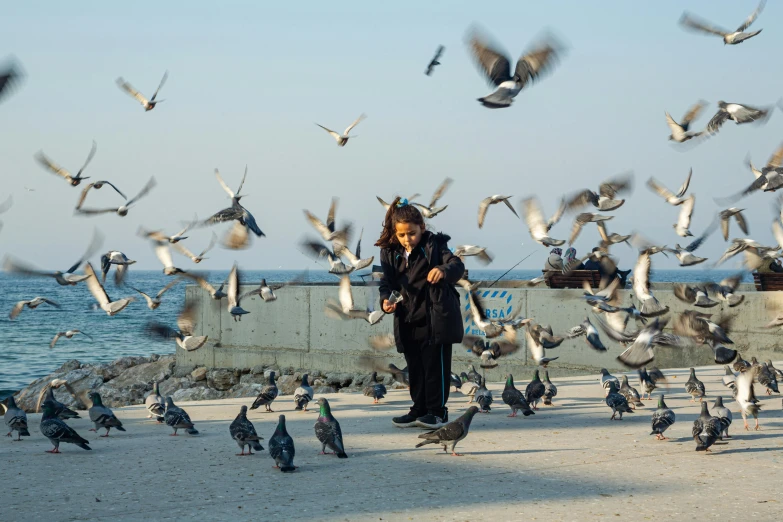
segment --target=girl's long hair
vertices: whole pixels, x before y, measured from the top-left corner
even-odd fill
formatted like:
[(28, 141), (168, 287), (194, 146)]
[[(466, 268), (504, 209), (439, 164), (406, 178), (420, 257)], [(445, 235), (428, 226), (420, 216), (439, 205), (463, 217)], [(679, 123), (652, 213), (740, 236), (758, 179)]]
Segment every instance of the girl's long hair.
[(425, 226), (424, 218), (419, 210), (414, 206), (407, 203), (400, 207), (397, 206), (403, 198), (396, 197), (389, 207), (384, 218), (383, 227), (380, 237), (374, 245), (381, 248), (390, 248), (399, 243), (396, 237), (395, 228), (397, 223), (404, 223)]

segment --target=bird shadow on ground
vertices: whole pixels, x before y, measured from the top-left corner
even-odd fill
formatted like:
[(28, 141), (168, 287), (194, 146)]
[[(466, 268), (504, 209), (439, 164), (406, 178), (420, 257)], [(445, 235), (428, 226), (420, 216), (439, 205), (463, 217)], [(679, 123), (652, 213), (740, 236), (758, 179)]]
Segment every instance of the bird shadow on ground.
[(755, 448), (734, 448), (712, 452), (713, 454), (718, 455), (723, 455), (735, 453), (751, 453), (773, 451), (780, 451), (780, 447), (757, 447)]

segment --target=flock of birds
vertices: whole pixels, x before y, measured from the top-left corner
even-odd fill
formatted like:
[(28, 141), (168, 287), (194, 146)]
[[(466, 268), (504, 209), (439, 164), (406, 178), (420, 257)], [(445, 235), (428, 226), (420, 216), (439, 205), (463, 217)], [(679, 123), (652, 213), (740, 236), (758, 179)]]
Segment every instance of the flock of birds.
[[(595, 224), (599, 238), (596, 248), (580, 259), (564, 263), (563, 273), (570, 273), (589, 261), (598, 264), (604, 277), (598, 290), (586, 285), (583, 301), (594, 313), (595, 326), (590, 318), (557, 336), (548, 325), (519, 316), (519, 309), (500, 321), (487, 317), (476, 284), (463, 278), (472, 320), (485, 335), (466, 337), (464, 342), (479, 359), (481, 368), (497, 367), (499, 359), (521, 349), (517, 333), (524, 327), (527, 346), (537, 364), (544, 368), (558, 357), (545, 356), (567, 339), (584, 337), (590, 349), (607, 352), (601, 333), (626, 347), (617, 359), (625, 366), (639, 370), (641, 391), (650, 394), (660, 374), (644, 370), (654, 359), (656, 346), (706, 345), (712, 350), (716, 364), (744, 363), (729, 337), (731, 316), (715, 321), (700, 309), (726, 303), (730, 309), (743, 304), (743, 296), (735, 293), (743, 275), (775, 260), (783, 247), (783, 205), (779, 198), (772, 230), (777, 245), (765, 246), (748, 237), (734, 238), (715, 266), (744, 253), (744, 270), (719, 282), (679, 283), (674, 286), (674, 296), (697, 309), (684, 311), (673, 318), (673, 333), (663, 331), (671, 319), (664, 317), (669, 311), (654, 295), (648, 282), (654, 255), (675, 256), (684, 268), (708, 261), (695, 253), (720, 225), (724, 241), (728, 241), (733, 220), (746, 237), (750, 231), (742, 209), (733, 206), (723, 209), (698, 237), (690, 229), (696, 195), (688, 193), (693, 171), (675, 193), (651, 177), (646, 185), (679, 213), (672, 227), (679, 238), (695, 238), (686, 246), (658, 244), (639, 234), (609, 233), (608, 223), (633, 187), (633, 173), (626, 173), (563, 197), (557, 210), (548, 219), (535, 195), (521, 199), (521, 216), (533, 240), (547, 248), (566, 244), (566, 240), (553, 237), (553, 228), (568, 214), (574, 215), (568, 242), (572, 245), (587, 226)], [(171, 282), (155, 293), (125, 285), (126, 274), (135, 261), (118, 249), (101, 254), (99, 275), (89, 261), (103, 245), (103, 236), (96, 231), (84, 255), (65, 271), (42, 271), (30, 264), (7, 255), (4, 270), (28, 276), (52, 278), (60, 286), (75, 287), (83, 282), (101, 310), (114, 317), (137, 299), (135, 295), (110, 298), (104, 282), (113, 267), (115, 288), (127, 287), (143, 298), (151, 311), (158, 309), (165, 294), (180, 281), (196, 282), (213, 300), (226, 300), (226, 310), (237, 323), (248, 313), (241, 301), (256, 295), (269, 304), (284, 286), (305, 280), (306, 273), (291, 283), (271, 285), (263, 278), (258, 287), (242, 294), (242, 275), (236, 263), (220, 286), (209, 282), (206, 274), (177, 267), (172, 252), (197, 265), (218, 242), (217, 234), (198, 255), (183, 245), (190, 230), (225, 223), (232, 225), (219, 242), (228, 250), (247, 250), (253, 237), (265, 236), (252, 213), (241, 203), (247, 168), (237, 189), (232, 191), (216, 168), (215, 177), (232, 202), (206, 219), (193, 218), (174, 234), (139, 227), (138, 235), (148, 240)], [(337, 199), (333, 197), (325, 221), (306, 209), (305, 218), (319, 236), (302, 241), (303, 252), (329, 264), (329, 272), (340, 278), (337, 297), (325, 303), (325, 313), (336, 320), (363, 320), (374, 326), (386, 315), (370, 300), (365, 307), (355, 305), (349, 275), (372, 265), (375, 256), (361, 258), (361, 232), (354, 248), (352, 223), (336, 226)], [(518, 60), (512, 71), (510, 61), (478, 27), (471, 29), (467, 43), (477, 66), (495, 90), (477, 101), (489, 108), (508, 108), (516, 96), (554, 68), (565, 49), (551, 34), (538, 39)], [(34, 158), (44, 168), (76, 188), (85, 182), (73, 211), (79, 216), (114, 214), (123, 217), (157, 186), (154, 177), (129, 199), (116, 183), (83, 175), (98, 150), (95, 141), (83, 165), (73, 174), (40, 151)], [(729, 119), (738, 125), (766, 122), (775, 106), (757, 107), (742, 103), (720, 101), (704, 130), (692, 131), (692, 124), (706, 106), (701, 100), (678, 122), (665, 112), (671, 140), (678, 143), (714, 136)], [(481, 376), (454, 376), (452, 384), (478, 402), (458, 419), (422, 436), (425, 444), (455, 445), (467, 435), (472, 416), (488, 409), (493, 399)], [(150, 320), (145, 329), (149, 335), (172, 339), (184, 350), (197, 350), (207, 342), (207, 337), (196, 335), (197, 304), (185, 301), (175, 327)], [(733, 386), (743, 417), (759, 415), (752, 383), (767, 385), (780, 373), (769, 364), (742, 364)], [(62, 421), (74, 414), (50, 395), (43, 403), (42, 431), (58, 449), (59, 442), (71, 442), (89, 450), (88, 442)], [(515, 389), (510, 374), (502, 397), (515, 413), (533, 414), (539, 399), (550, 402), (557, 390), (547, 376), (541, 382), (538, 371), (524, 393)], [(719, 200), (731, 204), (756, 191), (773, 192), (783, 186), (783, 146), (779, 147), (760, 171), (747, 159), (755, 181), (735, 195)], [(683, 27), (721, 36), (725, 44), (740, 44), (762, 32), (745, 32), (763, 10), (764, 1), (735, 32), (717, 28), (686, 12), (680, 21)], [(638, 249), (638, 256), (633, 273), (631, 304), (622, 305), (617, 265), (609, 250), (622, 242)], [(700, 449), (709, 449), (710, 440), (726, 435), (731, 416), (721, 404), (713, 408), (720, 416), (711, 417), (702, 403), (702, 414), (693, 430)], [(187, 413), (159, 395), (156, 385), (147, 402), (151, 414), (171, 427), (197, 433)], [(639, 395), (625, 380), (622, 384), (604, 372), (602, 382), (613, 418), (622, 419)], [(319, 399), (320, 415), (314, 431), (321, 442), (344, 458), (341, 430), (326, 399)], [(284, 472), (293, 470), (294, 448), (282, 415), (270, 445), (270, 453)], [(447, 177), (427, 201), (416, 194), (404, 199), (431, 221), (449, 208), (441, 202), (453, 181)], [(260, 448), (259, 438), (244, 407), (229, 429), (240, 447)], [(90, 417), (97, 428), (124, 430), (121, 422), (101, 402), (99, 393), (91, 393)], [(510, 195), (497, 194), (481, 199), (478, 208), (478, 228), (484, 228), (490, 208), (501, 204), (520, 218)], [(149, 112), (164, 100), (156, 98), (168, 78), (167, 72), (149, 99), (120, 77), (116, 84)], [(11, 396), (6, 402), (5, 422), (21, 436), (28, 435), (25, 412), (16, 407)], [(17, 302), (8, 316), (15, 321), (23, 311), (59, 304), (43, 295)], [(653, 421), (653, 432), (660, 438), (675, 418), (661, 397)], [(490, 264), (492, 256), (485, 246), (457, 245), (454, 254)], [(250, 409), (263, 407), (269, 412), (278, 392), (272, 375)], [(0, 97), (8, 93), (21, 76), (13, 65), (0, 73)], [(297, 409), (305, 409), (314, 396), (305, 376), (295, 395)], [(353, 136), (349, 133), (366, 117), (362, 113), (342, 134), (320, 125), (343, 148)], [(106, 185), (116, 204), (84, 206)], [(391, 372), (398, 381), (406, 382), (406, 369), (374, 367), (373, 357), (362, 360), (377, 371)], [(370, 347), (382, 351), (394, 345), (387, 334), (370, 338)], [(374, 374), (367, 392), (377, 403), (385, 393)], [(54, 333), (51, 348), (59, 341), (87, 332), (72, 329)], [(425, 70), (428, 77), (441, 62), (445, 49), (441, 45)], [(547, 274), (524, 283), (532, 287), (544, 281)], [(1, 214), (13, 205), (10, 196), (0, 207)], [(767, 326), (783, 326), (783, 315)], [(391, 204), (377, 196), (385, 210)], [(630, 321), (639, 327), (628, 330)]]

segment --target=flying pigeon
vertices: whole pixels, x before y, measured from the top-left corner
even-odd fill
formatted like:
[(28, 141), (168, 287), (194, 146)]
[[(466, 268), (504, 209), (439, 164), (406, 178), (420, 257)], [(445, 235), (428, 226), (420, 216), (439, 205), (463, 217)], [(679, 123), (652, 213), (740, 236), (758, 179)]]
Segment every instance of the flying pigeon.
[(689, 130), (691, 122), (697, 118), (707, 103), (700, 101), (693, 105), (684, 116), (680, 123), (675, 121), (668, 112), (665, 112), (666, 120), (671, 132), (669, 140), (681, 143), (698, 137), (704, 134), (704, 131), (694, 132)]
[(119, 87), (132, 97), (136, 99), (142, 106), (146, 112), (154, 109), (156, 105), (164, 100), (156, 100), (159, 91), (166, 82), (168, 75), (168, 71), (165, 71), (161, 81), (158, 87), (151, 98), (148, 99), (138, 91), (129, 83), (121, 77), (117, 78), (116, 82)]
[(53, 173), (60, 176), (73, 186), (78, 186), (82, 180), (90, 178), (81, 176), (82, 173), (91, 161), (93, 158), (97, 150), (97, 145), (95, 141), (93, 141), (91, 150), (85, 162), (74, 177), (68, 170), (67, 170), (55, 163), (41, 151), (36, 154), (35, 158), (41, 165), (49, 170)]
[(338, 133), (317, 123), (315, 124), (323, 129), (331, 135), (336, 141), (338, 146), (343, 147), (346, 145), (350, 138), (354, 138), (358, 136), (354, 135), (349, 136), (349, 132), (359, 123), (366, 118), (366, 114), (361, 114), (355, 121), (346, 128), (343, 134)]
[(155, 322), (149, 322), (146, 327), (147, 332), (152, 335), (167, 339), (175, 338), (177, 346), (187, 351), (194, 351), (202, 347), (208, 339), (208, 336), (195, 336), (194, 332), (198, 315), (198, 306), (196, 300), (186, 299), (180, 312), (177, 319), (177, 329)]
[(44, 297), (36, 297), (30, 300), (24, 300), (17, 302), (9, 314), (9, 319), (13, 320), (17, 318), (26, 306), (32, 311), (42, 304), (47, 304), (60, 309), (60, 305), (56, 302)]
[(436, 66), (441, 64), (439, 60), (443, 53), (445, 49), (444, 45), (439, 45), (433, 57), (429, 63), (425, 71), (425, 75), (430, 76), (434, 70)]
[(758, 35), (762, 30), (747, 33), (745, 32), (757, 18), (765, 6), (766, 0), (762, 0), (754, 12), (734, 31), (724, 29), (713, 25), (706, 21), (687, 12), (684, 12), (680, 20), (680, 24), (689, 29), (722, 37), (725, 45), (734, 45), (742, 43), (746, 40)]
[(483, 227), (486, 215), (489, 208), (492, 205), (504, 203), (518, 219), (520, 217), (509, 200), (514, 196), (492, 195), (482, 200), (479, 205), (478, 214), (478, 226), (480, 229)]

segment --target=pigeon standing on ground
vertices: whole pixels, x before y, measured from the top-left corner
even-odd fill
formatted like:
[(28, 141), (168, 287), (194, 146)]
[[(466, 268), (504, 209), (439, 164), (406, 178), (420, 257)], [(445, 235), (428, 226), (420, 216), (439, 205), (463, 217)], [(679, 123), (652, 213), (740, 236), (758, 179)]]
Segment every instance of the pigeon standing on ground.
[(451, 446), (451, 456), (463, 456), (455, 452), (455, 446), (467, 436), (472, 419), (479, 410), (477, 406), (471, 406), (462, 416), (436, 430), (419, 435), (419, 438), (426, 440), (416, 445), (416, 449), (428, 444), (439, 444), (443, 446), (444, 452), (447, 452), (447, 447)]
[(665, 405), (664, 394), (661, 394), (658, 403), (658, 407), (652, 416), (652, 431), (650, 435), (656, 434), (656, 440), (665, 440), (666, 438), (663, 434), (671, 425), (675, 423), (675, 413)]
[(608, 381), (608, 393), (605, 399), (606, 404), (611, 408), (613, 413), (610, 420), (622, 420), (622, 413), (634, 413), (633, 409), (631, 409), (625, 397), (619, 394), (615, 381)]
[(536, 368), (532, 381), (527, 386), (525, 392), (525, 399), (532, 408), (533, 410), (537, 410), (537, 404), (544, 395), (545, 391), (545, 387), (539, 376), (539, 370)]
[(80, 436), (70, 427), (56, 416), (53, 404), (45, 402), (42, 407), (43, 413), (40, 425), (40, 430), (43, 435), (49, 439), (54, 446), (53, 450), (47, 450), (48, 453), (60, 453), (58, 445), (62, 442), (71, 443), (76, 445), (85, 450), (91, 450), (88, 441)]
[(279, 468), (283, 472), (292, 472), (297, 468), (294, 464), (295, 451), (294, 442), (286, 430), (285, 415), (280, 415), (276, 429), (269, 441), (268, 448), (269, 454), (275, 461), (275, 468)]
[(651, 398), (651, 392), (656, 389), (659, 382), (666, 382), (666, 378), (660, 370), (656, 368), (651, 368), (648, 373), (647, 367), (643, 367), (638, 370), (640, 386), (642, 390), (641, 400), (644, 400), (644, 395), (647, 394), (649, 400)]
[(711, 416), (708, 410), (708, 406), (706, 402), (701, 402), (701, 415), (693, 422), (692, 435), (697, 445), (695, 450), (709, 452), (709, 448), (717, 441), (721, 434), (723, 425), (718, 417)]
[(166, 406), (165, 400), (161, 395), (159, 391), (159, 384), (156, 380), (153, 384), (153, 388), (150, 394), (145, 398), (145, 405), (149, 413), (148, 418), (154, 418), (157, 422), (161, 423), (164, 421), (164, 417)]
[(685, 391), (692, 396), (691, 401), (693, 403), (697, 397), (701, 403), (705, 394), (705, 387), (703, 383), (696, 377), (694, 368), (690, 368), (690, 375), (689, 379), (685, 382)]
[(460, 392), (469, 397), (468, 403), (472, 403), (477, 389), (478, 389), (478, 384), (477, 384), (471, 380), (469, 380), (467, 375), (463, 371), (461, 375), (462, 385), (460, 388)]
[(480, 413), (490, 413), (493, 400), (492, 392), (486, 388), (486, 381), (482, 377), (482, 382), (478, 389), (477, 389), (475, 393), (474, 398), (480, 409), (479, 410)]
[(723, 384), (728, 388), (733, 390), (736, 386), (735, 382), (736, 376), (728, 365), (724, 365), (724, 371), (725, 373), (722, 379)]
[(119, 431), (126, 431), (121, 422), (111, 410), (103, 404), (99, 393), (92, 391), (88, 396), (93, 403), (89, 410), (89, 415), (90, 419), (94, 424), (96, 428), (88, 430), (95, 432), (101, 428), (106, 428), (106, 433), (100, 437), (109, 437), (109, 432), (112, 427)]
[[(261, 451), (265, 448), (258, 442), (264, 438), (258, 436), (252, 422), (247, 419), (247, 406), (242, 405), (239, 413), (229, 427), (230, 434), (242, 451), (238, 456), (253, 455), (252, 450)], [(248, 453), (245, 453), (244, 447), (248, 446)]]
[(628, 379), (626, 375), (622, 375), (621, 380), (621, 385), (618, 392), (625, 397), (629, 404), (635, 408), (637, 407), (644, 406), (640, 398), (639, 392), (634, 388), (629, 385)]
[(736, 379), (735, 398), (741, 410), (745, 431), (749, 430), (749, 426), (747, 420), (748, 415), (753, 416), (755, 420), (754, 430), (760, 430), (758, 419), (758, 415), (761, 407), (758, 404), (753, 385), (753, 372), (747, 371), (740, 374)]
[(317, 402), (320, 408), (320, 414), (314, 426), (315, 433), (317, 438), (322, 443), (322, 448), (320, 454), (325, 455), (325, 450), (328, 446), (339, 458), (349, 458), (345, 452), (340, 425), (331, 413), (331, 409), (328, 400), (324, 398), (319, 398)]
[(314, 394), (313, 388), (309, 384), (309, 378), (308, 374), (303, 374), (300, 386), (294, 391), (294, 401), (296, 405), (295, 410), (300, 411), (307, 411), (308, 403), (313, 400)]
[(543, 399), (543, 404), (551, 406), (553, 405), (552, 400), (557, 394), (557, 387), (551, 382), (549, 378), (548, 371), (545, 371), (545, 376), (543, 381), (545, 388)]
[(9, 429), (9, 431), (6, 436), (11, 438), (13, 431), (17, 431), (17, 436), (16, 441), (20, 441), (22, 436), (30, 436), (28, 428), (26, 413), (22, 409), (18, 408), (12, 395), (3, 400), (5, 407), (4, 420)]
[(57, 417), (62, 420), (66, 420), (74, 418), (81, 418), (79, 414), (66, 406), (62, 403), (56, 400), (54, 395), (52, 386), (47, 386), (44, 401), (51, 403), (54, 409), (54, 412)]
[(459, 391), (462, 385), (462, 382), (459, 376), (452, 372), (451, 371), (450, 380), (450, 386), (454, 386), (455, 387), (455, 391)]
[(171, 397), (166, 397), (166, 410), (164, 414), (164, 420), (168, 426), (172, 427), (175, 431), (170, 436), (177, 436), (178, 429), (185, 429), (188, 434), (193, 435), (197, 435), (200, 433), (195, 428), (189, 416), (185, 410), (175, 405)]
[(713, 413), (720, 419), (722, 426), (720, 438), (722, 439), (731, 437), (728, 432), (729, 427), (732, 422), (732, 415), (731, 410), (725, 407), (721, 396), (717, 396), (713, 405)]
[(261, 391), (249, 409), (253, 410), (258, 408), (261, 406), (265, 406), (265, 412), (273, 412), (271, 405), (278, 395), (279, 391), (275, 383), (275, 372), (271, 371), (269, 376), (268, 383)]
[(601, 385), (605, 392), (605, 395), (608, 395), (609, 391), (609, 383), (614, 383), (616, 388), (619, 389), (620, 383), (618, 379), (609, 373), (607, 369), (603, 368), (601, 370), (601, 377), (600, 379)]
[(505, 387), (502, 393), (503, 402), (511, 408), (512, 413), (507, 416), (512, 417), (517, 417), (517, 411), (521, 410), (524, 416), (534, 415), (534, 411), (531, 409), (522, 392), (515, 388), (512, 374), (508, 374), (507, 377)]
[(363, 394), (368, 397), (373, 397), (373, 403), (375, 404), (379, 403), (380, 399), (384, 398), (387, 392), (386, 387), (381, 383), (377, 383), (377, 372), (373, 372), (369, 380), (369, 382), (363, 389)]

